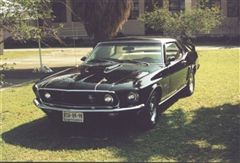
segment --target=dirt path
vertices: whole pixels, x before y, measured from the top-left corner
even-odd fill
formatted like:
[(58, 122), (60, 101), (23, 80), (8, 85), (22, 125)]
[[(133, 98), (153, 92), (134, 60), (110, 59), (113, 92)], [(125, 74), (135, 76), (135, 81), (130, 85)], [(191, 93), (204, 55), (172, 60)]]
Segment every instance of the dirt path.
[[(78, 48), (76, 49), (71, 48), (67, 49), (43, 49), (44, 53), (42, 56), (42, 60), (43, 64), (49, 67), (56, 67), (71, 66), (76, 65), (81, 63), (80, 58), (83, 56), (87, 55), (91, 50), (91, 48)], [(8, 59), (1, 61), (5, 63), (7, 63), (9, 66), (13, 66), (15, 70), (16, 69), (32, 69), (39, 68), (40, 66), (40, 61), (39, 56), (36, 49), (16, 49), (12, 50), (5, 50), (8, 51), (23, 51), (25, 50), (36, 51), (36, 55), (32, 55), (24, 58), (20, 58)]]

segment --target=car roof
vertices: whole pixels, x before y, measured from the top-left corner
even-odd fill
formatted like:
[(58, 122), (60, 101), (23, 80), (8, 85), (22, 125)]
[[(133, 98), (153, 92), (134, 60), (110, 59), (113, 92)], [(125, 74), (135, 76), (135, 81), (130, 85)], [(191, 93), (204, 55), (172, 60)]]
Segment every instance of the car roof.
[(114, 39), (102, 42), (100, 43), (123, 43), (127, 42), (125, 43), (130, 42), (142, 42), (140, 43), (147, 42), (158, 42), (163, 43), (176, 41), (177, 40), (173, 38), (163, 37), (158, 37), (154, 36), (156, 37), (150, 36), (133, 36), (131, 37), (124, 37), (114, 38)]

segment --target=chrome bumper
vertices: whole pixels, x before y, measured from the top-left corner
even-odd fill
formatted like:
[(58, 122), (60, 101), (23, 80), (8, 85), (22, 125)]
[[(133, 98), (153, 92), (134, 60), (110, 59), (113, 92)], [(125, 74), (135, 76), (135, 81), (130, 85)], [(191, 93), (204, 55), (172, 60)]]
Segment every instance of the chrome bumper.
[[(144, 107), (146, 105), (142, 104), (135, 106), (128, 107), (122, 108), (107, 109), (89, 108), (89, 106), (84, 107), (88, 109), (71, 109), (59, 107), (49, 106), (46, 105), (41, 103), (36, 99), (34, 99), (33, 102), (38, 108), (46, 110), (62, 111), (79, 112), (98, 112), (98, 113), (102, 112), (107, 113), (116, 112), (127, 111), (140, 109)], [(82, 106), (81, 108), (83, 108)]]

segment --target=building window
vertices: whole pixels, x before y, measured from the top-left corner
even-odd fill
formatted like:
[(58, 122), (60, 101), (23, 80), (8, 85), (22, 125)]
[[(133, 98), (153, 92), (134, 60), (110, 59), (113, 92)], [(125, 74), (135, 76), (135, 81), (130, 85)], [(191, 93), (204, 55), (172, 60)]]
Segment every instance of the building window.
[(238, 17), (239, 15), (239, 0), (227, 0), (227, 16), (230, 17)]
[(129, 19), (137, 19), (139, 16), (139, 1), (137, 0), (133, 0), (133, 6), (130, 13)]
[(80, 22), (81, 20), (81, 16), (80, 18), (81, 13), (80, 15), (81, 10), (80, 9), (82, 5), (82, 0), (71, 0), (72, 12), (71, 10), (72, 14), (72, 21), (75, 22)]
[(207, 1), (201, 1), (200, 4), (202, 8), (208, 7), (206, 8), (219, 7), (217, 8), (221, 9), (221, 0), (209, 0)]
[(178, 12), (185, 9), (185, 0), (169, 0), (169, 11), (174, 12)]
[(211, 7), (219, 7), (217, 8), (221, 9), (221, 0), (211, 0)]
[(163, 6), (163, 0), (145, 0), (145, 11), (151, 12), (151, 10), (152, 12), (155, 6), (159, 8), (162, 8)]
[(52, 2), (52, 6), (53, 16), (55, 17), (53, 21), (54, 22), (58, 23), (65, 22), (66, 22), (66, 0), (56, 0)]

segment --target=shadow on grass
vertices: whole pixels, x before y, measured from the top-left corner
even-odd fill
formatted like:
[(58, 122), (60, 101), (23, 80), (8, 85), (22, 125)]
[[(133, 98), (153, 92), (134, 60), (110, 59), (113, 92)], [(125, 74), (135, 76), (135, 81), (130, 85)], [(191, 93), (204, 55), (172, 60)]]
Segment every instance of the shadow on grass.
[[(59, 128), (51, 124), (45, 117), (17, 127), (7, 132), (3, 133), (2, 137), (5, 142), (14, 145), (41, 150), (68, 150), (95, 149), (109, 147), (113, 148), (116, 153), (116, 157), (122, 157), (129, 161), (146, 161), (153, 157), (157, 157), (167, 159), (174, 159), (178, 161), (210, 161), (214, 160), (223, 161), (231, 161), (236, 162), (240, 159), (239, 155), (240, 151), (239, 147), (240, 135), (239, 125), (240, 127), (239, 105), (224, 104), (213, 108), (200, 108), (187, 115), (182, 111), (184, 109), (170, 110), (168, 114), (163, 114), (160, 118), (158, 125), (152, 130), (145, 132), (138, 130), (130, 118), (126, 119), (96, 121), (86, 126), (72, 125), (68, 125), (63, 128)], [(186, 120), (192, 115), (192, 120)]]

